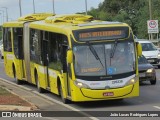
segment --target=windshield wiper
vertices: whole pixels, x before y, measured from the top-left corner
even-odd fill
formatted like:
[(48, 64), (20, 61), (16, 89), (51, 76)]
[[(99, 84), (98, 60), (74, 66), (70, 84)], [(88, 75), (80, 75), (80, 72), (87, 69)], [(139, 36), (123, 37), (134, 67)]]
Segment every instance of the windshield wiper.
[(101, 64), (103, 68), (104, 68), (104, 67), (101, 60), (98, 55), (94, 48), (89, 42), (89, 41), (86, 42), (89, 47), (90, 50), (95, 57), (97, 61), (98, 59)]
[(111, 51), (110, 56), (110, 58), (113, 58), (114, 56), (115, 51), (117, 46), (118, 40), (119, 39), (115, 39), (114, 46)]

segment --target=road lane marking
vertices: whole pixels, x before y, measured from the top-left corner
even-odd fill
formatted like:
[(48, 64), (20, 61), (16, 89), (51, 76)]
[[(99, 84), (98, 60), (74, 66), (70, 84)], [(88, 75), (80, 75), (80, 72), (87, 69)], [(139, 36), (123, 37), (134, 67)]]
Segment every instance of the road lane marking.
[(76, 111), (82, 114), (82, 115), (86, 115), (84, 116), (88, 117), (93, 120), (100, 120), (98, 118), (94, 117), (89, 117), (92, 116), (79, 110), (75, 108), (63, 103), (64, 102), (58, 101), (56, 100), (43, 94), (38, 93), (40, 92), (34, 91), (32, 92), (36, 94), (37, 94), (42, 97), (46, 98), (51, 101), (63, 106), (65, 106), (65, 107), (74, 111)]
[(99, 120), (99, 119), (95, 117), (90, 117), (92, 116), (84, 112), (80, 111), (80, 110), (66, 104), (65, 104), (62, 102), (56, 100), (43, 94), (41, 94), (38, 92), (28, 88), (27, 87), (18, 85), (3, 78), (0, 78), (0, 80), (3, 80), (1, 81), (6, 82), (15, 86), (17, 86), (21, 88), (32, 92), (38, 95), (51, 101), (63, 106), (74, 111), (76, 111), (82, 114), (83, 115), (84, 115), (92, 120)]
[(158, 106), (152, 106), (155, 108), (160, 109), (160, 107)]
[(60, 120), (56, 118), (51, 117), (53, 118), (49, 117), (51, 118), (46, 117), (42, 117), (48, 120)]

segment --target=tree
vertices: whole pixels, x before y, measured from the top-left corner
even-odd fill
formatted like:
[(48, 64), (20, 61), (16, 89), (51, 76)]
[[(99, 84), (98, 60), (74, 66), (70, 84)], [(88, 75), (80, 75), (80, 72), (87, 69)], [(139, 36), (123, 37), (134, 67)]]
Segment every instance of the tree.
[(0, 41), (2, 38), (2, 26), (0, 26)]
[[(118, 0), (120, 1), (114, 0), (104, 0), (101, 4), (100, 2), (98, 9), (96, 9), (92, 8), (88, 13), (93, 16), (97, 19), (105, 20), (116, 21), (124, 22), (130, 25), (132, 29), (134, 34), (138, 36), (140, 38), (148, 38), (147, 27), (147, 20), (149, 20), (149, 5), (148, 0)], [(160, 21), (160, 10), (159, 8), (160, 4), (160, 0), (152, 0), (152, 13), (153, 19), (156, 19)]]

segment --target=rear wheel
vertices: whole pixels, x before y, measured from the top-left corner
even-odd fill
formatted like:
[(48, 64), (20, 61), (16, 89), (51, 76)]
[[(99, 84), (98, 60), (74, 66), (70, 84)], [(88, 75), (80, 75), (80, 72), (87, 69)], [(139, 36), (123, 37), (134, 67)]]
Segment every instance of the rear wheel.
[(154, 80), (150, 80), (151, 85), (155, 85), (157, 80), (156, 81), (156, 77)]
[(17, 78), (15, 67), (13, 67), (13, 72), (14, 78), (16, 82), (16, 84), (21, 85), (22, 83), (22, 81)]
[(44, 89), (40, 87), (40, 84), (38, 78), (38, 74), (36, 73), (35, 77), (37, 88), (39, 93), (44, 93)]

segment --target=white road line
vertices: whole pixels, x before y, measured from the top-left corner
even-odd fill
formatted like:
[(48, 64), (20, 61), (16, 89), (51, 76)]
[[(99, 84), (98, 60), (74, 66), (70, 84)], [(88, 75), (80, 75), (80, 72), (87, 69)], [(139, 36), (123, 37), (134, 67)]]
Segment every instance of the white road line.
[(158, 106), (152, 106), (155, 108), (160, 109), (160, 107)]
[(60, 120), (56, 118), (51, 117), (53, 118), (49, 117), (42, 117), (48, 120)]
[(100, 120), (98, 118), (94, 117), (89, 117), (90, 115), (80, 111), (80, 110), (77, 109), (66, 104), (65, 104), (62, 102), (56, 100), (43, 94), (38, 93), (40, 92), (34, 91), (32, 92), (36, 94), (37, 94), (42, 97), (46, 98), (51, 101), (63, 106), (65, 106), (65, 107), (74, 111), (77, 111), (83, 115), (86, 115), (84, 116), (88, 117), (93, 120)]
[[(90, 115), (80, 111), (80, 110), (68, 105), (63, 103), (63, 102), (58, 101), (43, 94), (40, 94), (40, 93), (36, 91), (31, 91), (34, 93), (49, 100), (63, 106), (74, 111), (77, 111), (84, 115), (92, 120), (100, 120), (98, 118), (94, 117), (89, 117)], [(30, 91), (33, 89), (30, 89), (24, 86), (20, 86), (7, 80), (3, 78), (0, 78), (1, 80), (8, 83), (19, 87), (26, 90)]]

